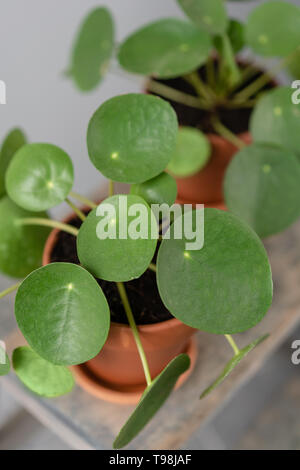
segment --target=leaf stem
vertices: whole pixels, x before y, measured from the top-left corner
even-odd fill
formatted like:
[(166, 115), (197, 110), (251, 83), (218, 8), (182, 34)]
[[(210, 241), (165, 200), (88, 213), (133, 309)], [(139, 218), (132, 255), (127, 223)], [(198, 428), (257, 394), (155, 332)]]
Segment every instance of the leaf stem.
[(114, 195), (114, 182), (111, 180), (109, 180), (109, 195), (110, 197)]
[(66, 202), (72, 209), (80, 219), (80, 220), (84, 222), (86, 218), (85, 214), (76, 206), (72, 202), (69, 198), (66, 198)]
[(140, 356), (144, 371), (146, 380), (149, 387), (152, 382), (149, 366), (147, 360), (138, 331), (131, 308), (127, 294), (123, 283), (118, 282), (117, 285), (119, 292), (126, 314), (129, 324), (132, 330), (137, 347)]
[(151, 263), (148, 268), (150, 270), (156, 273), (157, 272), (157, 268), (155, 264), (153, 263)]
[(70, 192), (69, 196), (72, 198), (77, 200), (83, 204), (93, 209), (97, 207), (97, 204), (96, 204), (87, 198), (86, 197), (74, 192)]
[(21, 225), (30, 225), (45, 226), (55, 228), (70, 234), (76, 236), (78, 235), (79, 231), (78, 229), (70, 225), (59, 222), (54, 220), (38, 218), (25, 218), (23, 219), (19, 219), (18, 218), (17, 223)]
[(232, 144), (240, 149), (246, 146), (246, 144), (233, 133), (226, 127), (221, 123), (217, 116), (212, 116), (211, 121), (214, 128), (217, 132), (227, 140), (231, 142)]
[(269, 71), (263, 74), (257, 79), (241, 91), (235, 95), (234, 101), (239, 101), (246, 100), (259, 91), (266, 85), (270, 82), (277, 73), (288, 65), (297, 53), (299, 53), (299, 48), (298, 48), (281, 61)]
[(240, 350), (234, 340), (232, 336), (227, 334), (225, 335), (224, 335), (228, 342), (232, 348), (234, 352), (235, 356), (237, 356), (240, 352)]
[(18, 283), (12, 286), (0, 293), (0, 299), (1, 299), (18, 289), (21, 284), (21, 282), (18, 282)]
[(199, 97), (203, 97), (207, 102), (208, 104), (212, 105), (214, 102), (216, 97), (214, 92), (202, 81), (198, 73), (197, 72), (193, 72), (193, 73), (187, 75), (183, 77), (189, 84), (193, 86)]
[(198, 98), (188, 94), (167, 86), (162, 83), (153, 80), (149, 80), (147, 84), (147, 89), (151, 92), (155, 93), (175, 102), (191, 107), (199, 109), (206, 109), (204, 110), (210, 109), (210, 106), (206, 103)]

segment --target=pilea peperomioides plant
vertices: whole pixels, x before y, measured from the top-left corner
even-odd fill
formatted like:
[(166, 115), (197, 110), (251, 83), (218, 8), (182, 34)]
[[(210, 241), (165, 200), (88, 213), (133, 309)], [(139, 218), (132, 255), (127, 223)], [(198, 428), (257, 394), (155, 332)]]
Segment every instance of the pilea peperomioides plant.
[[(189, 356), (184, 353), (175, 356), (157, 377), (152, 376), (136, 322), (135, 305), (130, 304), (126, 283), (140, 277), (149, 269), (157, 273), (157, 284), (161, 300), (172, 315), (182, 323), (198, 330), (225, 336), (235, 354), (216, 381), (201, 394), (202, 398), (216, 387), (244, 357), (266, 337), (257, 339), (240, 351), (231, 335), (248, 330), (262, 320), (272, 302), (272, 275), (267, 255), (259, 238), (250, 227), (229, 212), (199, 208), (187, 211), (175, 218), (165, 234), (161, 234), (160, 223), (164, 224), (164, 217), (156, 218), (153, 204), (173, 205), (176, 197), (176, 185), (171, 176), (164, 172), (175, 151), (178, 134), (178, 123), (172, 107), (160, 98), (147, 95), (130, 94), (113, 98), (101, 105), (90, 121), (87, 137), (89, 155), (95, 167), (111, 180), (109, 197), (98, 205), (73, 192), (73, 168), (69, 156), (58, 147), (46, 144), (11, 145), (15, 151), (5, 173), (7, 195), (0, 201), (0, 218), (6, 222), (0, 229), (0, 265), (3, 272), (15, 277), (26, 276), (24, 280), (1, 294), (0, 298), (16, 289), (15, 314), (18, 325), (29, 346), (18, 347), (12, 354), (12, 365), (19, 379), (35, 393), (47, 397), (55, 397), (69, 392), (75, 383), (68, 366), (82, 364), (100, 354), (108, 338), (111, 321), (109, 303), (100, 285), (102, 280), (115, 284), (137, 347), (145, 375), (145, 390), (137, 407), (114, 442), (114, 448), (124, 447), (140, 432), (170, 395), (178, 379), (190, 366)], [(41, 256), (39, 235), (44, 243), (44, 230), (55, 227), (77, 238), (77, 253), (81, 265), (65, 262), (55, 262), (33, 270), (37, 261), (36, 252)], [(41, 213), (65, 201), (69, 203), (81, 221), (81, 228), (51, 220)], [(179, 238), (175, 229), (184, 226), (188, 218), (194, 224), (199, 219), (205, 222), (195, 228), (204, 231), (204, 245), (197, 249), (191, 248), (192, 238), (184, 231)], [(132, 184), (130, 195), (114, 195), (114, 182), (124, 182)], [(86, 203), (92, 209), (87, 216), (69, 198)], [(9, 372), (9, 358), (2, 352), (1, 376)], [(15, 143), (16, 134), (11, 134), (10, 139)]]
[[(113, 18), (106, 8), (97, 8), (88, 15), (80, 29), (74, 45), (69, 74), (81, 91), (89, 91), (97, 86), (109, 70), (113, 73), (115, 68), (108, 66), (114, 54), (121, 68), (127, 72), (148, 77), (144, 91), (164, 97), (173, 105), (178, 114), (181, 127), (178, 135), (177, 150), (168, 166), (168, 171), (181, 182), (178, 187), (180, 201), (202, 203), (217, 207), (225, 201), (227, 208), (244, 220), (262, 237), (277, 233), (292, 224), (300, 215), (299, 157), (300, 139), (299, 127), (300, 111), (291, 99), (293, 90), (287, 87), (280, 87), (273, 81), (281, 69), (288, 69), (294, 74), (299, 72), (300, 22), (300, 7), (285, 1), (272, 0), (254, 7), (244, 24), (228, 17), (225, 0), (176, 0), (188, 19), (165, 18), (143, 26), (116, 46)], [(227, 163), (223, 156), (224, 148), (219, 150), (219, 163), (210, 163), (210, 157), (215, 153), (214, 142), (210, 137), (213, 132), (234, 145), (229, 153), (239, 150), (226, 172), (224, 192), (222, 183)], [(238, 56), (247, 46), (256, 54), (265, 59), (281, 59), (266, 72), (261, 72), (254, 63), (247, 62)], [(252, 142), (245, 151), (245, 133), (250, 130)], [(199, 179), (192, 179), (200, 171)], [(214, 177), (213, 171), (220, 171)], [(208, 139), (203, 132), (210, 134)]]

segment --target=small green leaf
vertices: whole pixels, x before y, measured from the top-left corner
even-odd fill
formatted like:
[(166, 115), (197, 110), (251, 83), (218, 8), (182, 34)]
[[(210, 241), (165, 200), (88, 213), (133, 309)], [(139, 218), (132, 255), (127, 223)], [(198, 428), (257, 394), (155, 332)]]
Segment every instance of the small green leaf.
[(0, 153), (0, 197), (6, 194), (5, 183), (5, 179), (6, 171), (13, 156), (22, 146), (26, 144), (26, 138), (22, 131), (18, 129), (14, 129), (7, 135), (3, 143)]
[(300, 217), (300, 166), (299, 161), (291, 151), (269, 144), (253, 144), (239, 152), (231, 162), (226, 173), (224, 187), (226, 204), (229, 210), (248, 223), (261, 238), (266, 237), (284, 230)]
[[(244, 47), (246, 43), (245, 38), (245, 25), (237, 20), (231, 19), (228, 26), (226, 34), (230, 42), (233, 53), (236, 54), (241, 51)], [(214, 44), (220, 55), (222, 54), (222, 48), (223, 50), (222, 41), (222, 36), (216, 36), (214, 39)]]
[(81, 26), (74, 45), (69, 75), (72, 76), (77, 86), (83, 91), (91, 91), (100, 83), (107, 72), (110, 61), (113, 53), (114, 45), (114, 26), (112, 17), (108, 9), (102, 7), (92, 10), (86, 18)]
[(255, 142), (270, 143), (277, 144), (290, 150), (300, 156), (300, 134), (299, 130), (300, 122), (300, 109), (292, 101), (292, 93), (295, 91), (289, 87), (280, 87), (269, 92), (260, 99), (253, 112), (250, 123), (250, 130)]
[(114, 443), (114, 449), (119, 449), (124, 447), (130, 443), (142, 430), (149, 422), (165, 402), (171, 393), (178, 379), (190, 366), (190, 358), (185, 354), (181, 354), (171, 361), (163, 371), (152, 383), (145, 391), (137, 407), (129, 419), (120, 432)]
[[(43, 227), (19, 225), (17, 220), (26, 218), (37, 217), (36, 213), (26, 211), (13, 203), (8, 197), (3, 197), (0, 201), (0, 270), (4, 273), (12, 277), (19, 278), (23, 278), (35, 269), (41, 266), (44, 247), (46, 240), (50, 233), (50, 229)], [(49, 218), (45, 212), (38, 215), (43, 218)]]
[(199, 26), (203, 29), (207, 31), (212, 34), (222, 34), (226, 31), (228, 23), (228, 19), (225, 4), (223, 0), (177, 0), (179, 5), (190, 19)]
[(171, 207), (175, 202), (177, 195), (177, 185), (175, 179), (167, 173), (163, 172), (158, 176), (154, 178), (143, 183), (132, 185), (130, 192), (132, 195), (136, 195), (142, 197), (149, 205), (156, 204), (166, 204)]
[(205, 31), (201, 31), (191, 23), (178, 19), (163, 19), (145, 26), (126, 39), (120, 47), (118, 58), (121, 66), (125, 69), (129, 71), (137, 74), (154, 76), (156, 78), (168, 78), (177, 77), (191, 72), (196, 69), (204, 63), (208, 57), (212, 47), (212, 44), (209, 36)]
[[(206, 209), (193, 212), (177, 218), (169, 233), (170, 239), (165, 238), (160, 246), (157, 262), (157, 280), (160, 295), (166, 307), (177, 319), (190, 326), (210, 333), (221, 334), (226, 334), (242, 332), (252, 327), (262, 320), (271, 304), (272, 298), (272, 280), (271, 269), (266, 252), (262, 243), (253, 230), (235, 216), (227, 212), (214, 209)], [(186, 238), (192, 227), (199, 238), (204, 226), (204, 246), (200, 250), (197, 246), (187, 247), (186, 244), (192, 242)], [(181, 223), (184, 228), (184, 236), (179, 240), (173, 227), (177, 228)]]
[(296, 49), (300, 44), (300, 7), (284, 1), (269, 1), (258, 6), (251, 12), (246, 25), (246, 34), (247, 42), (255, 52), (263, 56), (270, 57), (285, 57)]
[(139, 183), (149, 180), (164, 171), (175, 148), (178, 129), (178, 124), (176, 115), (170, 104), (159, 98), (150, 95), (136, 94), (129, 94), (112, 98), (103, 104), (96, 112), (90, 121), (87, 140), (90, 158), (95, 167), (107, 177), (115, 181), (130, 183)]
[(10, 371), (10, 362), (8, 356), (0, 344), (0, 376), (2, 376), (7, 375)]
[(205, 397), (223, 382), (224, 380), (241, 361), (249, 353), (258, 345), (270, 336), (268, 335), (264, 335), (251, 343), (243, 349), (227, 363), (223, 371), (217, 379), (201, 394), (200, 399), (202, 399)]
[(25, 338), (34, 351), (47, 361), (57, 365), (71, 365), (80, 364), (93, 358), (99, 353), (106, 341), (108, 335), (110, 322), (109, 308), (105, 297), (100, 287), (91, 274), (79, 266), (67, 263), (53, 263), (37, 270), (25, 279), (18, 290), (15, 305), (15, 313), (18, 325)]
[(43, 397), (52, 398), (67, 394), (72, 390), (75, 384), (72, 374), (69, 369), (63, 366), (57, 366), (50, 363), (42, 358), (27, 346), (14, 349), (13, 356), (13, 366), (16, 374), (23, 384), (33, 392)]
[(211, 150), (210, 144), (204, 133), (197, 129), (189, 127), (181, 127), (178, 132), (177, 145), (167, 169), (176, 177), (187, 177), (192, 175), (203, 168), (207, 163), (209, 159)]
[(20, 149), (15, 155), (6, 173), (6, 185), (8, 194), (13, 201), (21, 207), (30, 211), (41, 211), (49, 209), (63, 202), (72, 188), (74, 179), (74, 172), (72, 163), (69, 156), (61, 149), (53, 145), (47, 144), (27, 144)]
[[(85, 221), (81, 226), (77, 239), (77, 248), (79, 259), (82, 265), (97, 278), (117, 282), (124, 282), (140, 277), (146, 270), (151, 262), (154, 255), (157, 243), (158, 231), (157, 223), (154, 215), (145, 201), (137, 195), (116, 195), (105, 200), (95, 209), (90, 213)], [(153, 238), (151, 232), (151, 225), (154, 229)]]

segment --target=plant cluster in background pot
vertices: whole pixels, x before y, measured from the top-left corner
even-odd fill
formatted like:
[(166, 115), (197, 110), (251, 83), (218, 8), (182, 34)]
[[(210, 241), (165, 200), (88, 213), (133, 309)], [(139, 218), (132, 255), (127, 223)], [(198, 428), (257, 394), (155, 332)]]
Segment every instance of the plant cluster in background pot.
[[(98, 355), (108, 338), (110, 326), (110, 312), (106, 298), (96, 279), (116, 283), (140, 356), (145, 374), (145, 391), (138, 406), (122, 429), (114, 444), (116, 448), (124, 447), (139, 433), (169, 396), (179, 378), (190, 366), (189, 355), (183, 354), (175, 357), (157, 377), (152, 378), (135, 319), (134, 306), (129, 303), (126, 287), (128, 281), (138, 278), (149, 269), (157, 271), (157, 283), (161, 300), (174, 317), (193, 328), (214, 334), (225, 335), (235, 354), (219, 378), (203, 392), (203, 397), (223, 380), (239, 361), (265, 338), (259, 338), (240, 351), (231, 335), (248, 330), (261, 321), (270, 306), (272, 299), (272, 275), (267, 255), (259, 237), (246, 223), (231, 213), (215, 209), (205, 209), (205, 241), (203, 249), (190, 251), (186, 248), (187, 238), (176, 239), (170, 226), (170, 237), (160, 240), (159, 225), (150, 207), (153, 202), (173, 204), (176, 197), (176, 185), (172, 177), (164, 172), (176, 150), (178, 127), (176, 115), (170, 104), (158, 97), (140, 94), (130, 94), (113, 98), (104, 103), (93, 116), (88, 127), (87, 141), (90, 158), (95, 167), (110, 180), (110, 196), (98, 206), (72, 191), (73, 181), (73, 166), (70, 158), (63, 150), (53, 145), (42, 143), (26, 143), (22, 133), (16, 129), (6, 138), (1, 151), (2, 189), (0, 204), (0, 267), (2, 272), (13, 277), (26, 279), (1, 294), (1, 298), (16, 288), (15, 314), (18, 325), (29, 346), (17, 348), (12, 355), (12, 366), (19, 379), (33, 392), (46, 397), (55, 397), (69, 392), (75, 384), (69, 366), (84, 363)], [(77, 252), (81, 265), (59, 262), (40, 267), (43, 247), (51, 226), (77, 237)], [(127, 228), (135, 219), (129, 209), (140, 203), (157, 230), (154, 238), (149, 232), (134, 240), (130, 238), (98, 239), (97, 232), (99, 222), (105, 218), (105, 231), (112, 225)], [(46, 211), (65, 201), (70, 205), (82, 221), (80, 228), (48, 219)], [(114, 181), (132, 184), (130, 195), (114, 195)], [(116, 208), (116, 215), (107, 214), (99, 216), (101, 206), (108, 202)], [(74, 203), (74, 199), (90, 204), (91, 210), (87, 217)], [(0, 365), (0, 375), (9, 373), (9, 357), (4, 365)], [(128, 209), (119, 209), (120, 197), (126, 198)]]
[[(226, 205), (230, 210), (244, 220), (262, 237), (282, 231), (300, 216), (299, 154), (300, 144), (300, 134), (299, 130), (300, 110), (291, 100), (293, 90), (289, 87), (275, 87), (274, 79), (280, 70), (289, 70), (296, 78), (300, 78), (300, 7), (284, 1), (269, 1), (255, 7), (244, 24), (228, 17), (225, 0), (176, 0), (188, 19), (166, 18), (146, 25), (128, 37), (116, 48), (113, 18), (106, 8), (98, 8), (92, 11), (83, 22), (74, 45), (69, 74), (82, 91), (93, 90), (110, 70), (110, 60), (115, 54), (121, 68), (133, 74), (147, 76), (147, 91), (168, 99), (174, 106), (183, 105), (193, 112), (205, 113), (211, 132), (215, 132), (240, 149), (227, 168), (224, 184), (224, 197)], [(210, 158), (210, 144), (202, 130), (200, 124), (193, 127), (181, 126), (178, 136), (177, 150), (168, 166), (168, 171), (178, 179), (187, 178), (206, 168)], [(250, 123), (252, 142), (246, 149), (244, 140), (235, 134), (222, 122), (223, 116), (227, 117), (242, 110), (247, 110), (251, 114)], [(254, 63), (244, 63), (239, 54), (247, 47), (263, 59), (277, 59), (277, 63), (263, 74)], [(205, 199), (199, 200), (195, 192), (193, 202), (209, 203)], [(185, 84), (190, 92), (183, 91), (177, 84)]]

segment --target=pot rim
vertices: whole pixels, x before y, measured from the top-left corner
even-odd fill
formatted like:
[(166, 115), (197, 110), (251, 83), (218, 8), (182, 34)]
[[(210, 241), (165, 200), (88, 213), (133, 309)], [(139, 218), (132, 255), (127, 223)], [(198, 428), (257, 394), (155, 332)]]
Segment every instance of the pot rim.
[[(174, 317), (168, 320), (151, 324), (137, 325), (140, 332), (150, 332), (158, 330), (164, 330), (178, 327), (179, 325), (183, 325), (188, 328), (192, 328)], [(55, 227), (50, 233), (47, 239), (44, 247), (42, 263), (43, 266), (50, 264), (50, 257), (52, 249), (55, 244), (57, 240), (58, 234), (62, 231)], [(130, 329), (129, 325), (119, 323), (111, 321), (111, 325), (115, 328), (120, 329)], [(68, 223), (74, 218), (75, 213), (71, 213), (63, 219), (63, 223)], [(89, 209), (91, 209), (87, 207), (82, 208), (83, 211)]]

